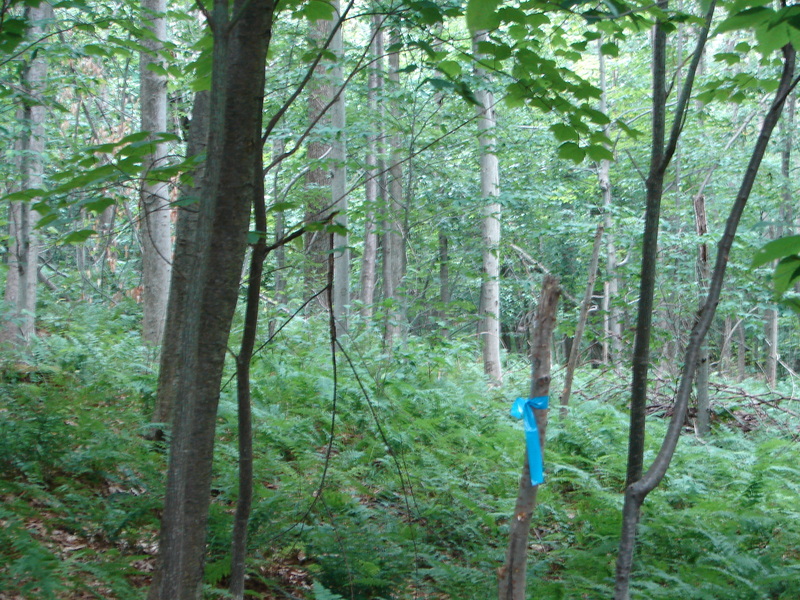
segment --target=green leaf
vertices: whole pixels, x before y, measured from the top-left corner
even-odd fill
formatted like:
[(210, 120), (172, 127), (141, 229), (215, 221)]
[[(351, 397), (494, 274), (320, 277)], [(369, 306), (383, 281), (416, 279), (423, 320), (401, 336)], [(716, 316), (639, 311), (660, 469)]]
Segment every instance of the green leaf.
[(800, 254), (800, 235), (793, 235), (780, 238), (769, 242), (756, 252), (753, 258), (750, 269), (754, 269), (770, 262), (790, 256)]
[(609, 160), (613, 160), (613, 154), (606, 146), (594, 144), (586, 147), (586, 153), (589, 158), (594, 161)]
[(560, 146), (558, 150), (558, 157), (564, 159), (571, 160), (577, 164), (581, 162), (585, 156), (585, 151), (577, 143), (571, 142), (566, 142)]
[(466, 12), (466, 20), (468, 28), (472, 32), (483, 30), (491, 30), (497, 28), (500, 22), (500, 18), (498, 14), (498, 9), (502, 0), (468, 0)]
[(749, 8), (733, 15), (722, 21), (716, 29), (715, 35), (726, 32), (739, 29), (752, 29), (765, 22), (775, 15), (775, 11), (762, 5), (757, 7)]
[(84, 209), (90, 212), (93, 212), (97, 214), (101, 213), (116, 202), (109, 198), (102, 198), (97, 200), (86, 202), (83, 206)]
[(82, 243), (87, 240), (91, 236), (96, 234), (96, 231), (91, 229), (85, 229), (70, 233), (61, 240), (63, 244), (73, 244)]
[(788, 256), (780, 260), (776, 266), (773, 276), (774, 288), (776, 298), (780, 298), (789, 289), (790, 289), (800, 276), (800, 256)]
[(612, 42), (608, 42), (601, 45), (600, 51), (604, 56), (619, 57), (619, 50), (618, 45)]
[(577, 141), (581, 138), (578, 133), (574, 128), (562, 123), (556, 123), (549, 128), (553, 133), (555, 137), (559, 142), (573, 141)]

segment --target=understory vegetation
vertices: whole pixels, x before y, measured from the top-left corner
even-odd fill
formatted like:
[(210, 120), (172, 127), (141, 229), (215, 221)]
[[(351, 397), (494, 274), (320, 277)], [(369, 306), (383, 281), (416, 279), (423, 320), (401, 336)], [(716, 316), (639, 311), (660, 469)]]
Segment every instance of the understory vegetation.
[[(513, 397), (527, 393), (528, 364), (511, 356), (505, 387), (488, 391), (471, 339), (413, 338), (390, 359), (381, 351), (378, 332), (356, 325), (333, 364), (324, 316), (290, 322), (252, 364), (256, 487), (250, 528), (248, 590), (257, 598), (360, 599), (450, 598), (484, 600), (496, 594), (496, 568), (502, 563), (524, 449), (522, 426), (507, 415)], [(144, 598), (153, 567), (166, 463), (166, 446), (144, 440), (155, 388), (154, 356), (140, 341), (135, 304), (122, 303), (111, 309), (90, 304), (72, 305), (49, 299), (37, 341), (26, 355), (7, 356), (2, 365), (0, 420), (0, 598)], [(667, 481), (648, 499), (636, 561), (636, 598), (751, 599), (800, 598), (800, 471), (792, 406), (780, 396), (791, 396), (791, 389), (768, 393), (761, 382), (747, 380), (733, 389), (718, 380), (713, 405), (713, 435), (698, 441), (689, 422)], [(562, 421), (553, 410), (547, 434), (546, 483), (541, 487), (530, 545), (529, 594), (538, 599), (611, 597), (618, 538), (627, 441), (626, 376), (588, 367), (579, 371), (569, 417)], [(220, 407), (205, 583), (208, 597), (224, 597), (236, 487), (236, 392), (230, 382), (224, 389)], [(671, 393), (665, 382), (653, 397), (648, 435), (654, 447), (663, 434)], [(553, 395), (559, 391), (560, 368), (555, 367)]]

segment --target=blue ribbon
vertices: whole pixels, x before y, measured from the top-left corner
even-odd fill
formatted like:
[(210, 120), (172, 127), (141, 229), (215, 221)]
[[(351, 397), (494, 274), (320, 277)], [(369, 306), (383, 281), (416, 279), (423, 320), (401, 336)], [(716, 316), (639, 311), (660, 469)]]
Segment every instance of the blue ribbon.
[(523, 419), (531, 480), (531, 485), (536, 486), (544, 482), (543, 463), (538, 429), (533, 409), (543, 410), (548, 408), (549, 396), (542, 396), (531, 398), (517, 398), (512, 407), (510, 413), (512, 417)]

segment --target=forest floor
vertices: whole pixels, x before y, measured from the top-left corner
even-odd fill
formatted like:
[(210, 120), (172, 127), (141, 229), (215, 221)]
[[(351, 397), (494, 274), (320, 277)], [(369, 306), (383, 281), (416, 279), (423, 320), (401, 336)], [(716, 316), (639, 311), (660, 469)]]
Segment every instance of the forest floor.
[[(342, 366), (334, 380), (321, 322), (288, 328), (278, 345), (255, 358), (253, 378), (257, 486), (251, 523), (248, 587), (254, 599), (430, 599), (487, 600), (495, 595), (495, 571), (502, 561), (525, 443), (520, 424), (507, 415), (512, 400), (527, 388), (527, 363), (509, 356), (505, 387), (488, 391), (469, 340), (413, 339), (390, 360), (368, 331), (351, 339), (348, 348), (359, 378)], [(143, 439), (156, 385), (152, 354), (140, 344), (135, 320), (122, 311), (86, 307), (57, 313), (45, 322), (36, 347), (2, 362), (0, 385), (0, 600), (144, 599), (154, 564), (166, 458), (166, 446)], [(732, 599), (800, 598), (800, 483), (797, 400), (790, 380), (772, 391), (756, 380), (735, 382), (716, 376), (712, 384), (713, 434), (698, 440), (691, 415), (667, 480), (645, 503), (635, 577), (634, 598)], [(551, 415), (546, 456), (546, 482), (541, 488), (530, 544), (529, 584), (539, 599), (611, 597), (627, 439), (626, 380), (609, 370), (580, 369), (568, 419)], [(234, 391), (225, 387), (220, 402), (213, 497), (209, 521), (206, 597), (223, 598), (228, 575), (231, 521), (236, 498), (236, 424)], [(673, 379), (664, 373), (653, 381), (648, 426), (648, 459), (653, 456), (671, 410)], [(554, 369), (554, 392), (558, 391), (562, 371)], [(331, 440), (333, 396), (338, 400)]]

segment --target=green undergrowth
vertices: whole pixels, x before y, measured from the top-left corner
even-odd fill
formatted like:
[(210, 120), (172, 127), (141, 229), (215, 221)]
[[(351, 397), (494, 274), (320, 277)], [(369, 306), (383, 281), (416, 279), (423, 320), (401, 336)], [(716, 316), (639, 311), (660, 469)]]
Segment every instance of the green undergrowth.
[[(524, 449), (522, 426), (507, 415), (512, 399), (526, 392), (527, 365), (511, 360), (504, 389), (487, 391), (471, 340), (417, 337), (388, 357), (375, 331), (357, 329), (333, 362), (323, 319), (292, 323), (255, 358), (252, 371), (256, 482), (249, 538), (248, 588), (254, 598), (292, 597), (320, 600), (442, 598), (485, 600), (496, 596), (496, 569), (502, 563)], [(0, 461), (0, 596), (31, 598), (144, 598), (164, 488), (165, 449), (143, 439), (155, 383), (152, 357), (136, 335), (137, 321), (122, 309), (52, 307), (38, 342), (26, 356), (8, 357), (2, 365), (0, 432), (4, 441)], [(646, 500), (632, 597), (659, 599), (787, 599), (800, 597), (800, 529), (798, 449), (783, 428), (766, 425), (744, 434), (734, 420), (718, 419), (707, 442), (686, 434), (665, 483)], [(553, 410), (548, 430), (546, 483), (541, 487), (530, 540), (529, 598), (611, 598), (620, 519), (627, 430), (625, 382), (608, 373), (588, 369), (579, 373), (569, 419), (560, 420)], [(206, 573), (207, 597), (223, 597), (229, 571), (230, 532), (236, 497), (236, 416), (233, 383), (228, 383), (221, 396)], [(649, 420), (649, 462), (666, 428), (663, 418)], [(742, 409), (727, 398), (729, 412)]]

